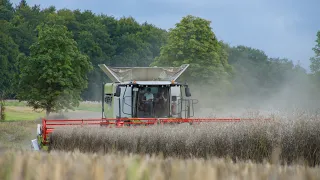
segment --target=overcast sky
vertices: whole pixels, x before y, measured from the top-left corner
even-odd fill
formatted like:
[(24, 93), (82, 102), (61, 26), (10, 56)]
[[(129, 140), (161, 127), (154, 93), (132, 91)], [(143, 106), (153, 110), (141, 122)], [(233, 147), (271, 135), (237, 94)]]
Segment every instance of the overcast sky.
[[(146, 21), (164, 29), (174, 28), (176, 22), (180, 21), (182, 17), (189, 14), (201, 17), (211, 21), (212, 29), (218, 38), (232, 45), (244, 45), (263, 50), (269, 57), (286, 57), (296, 62), (300, 61), (301, 65), (309, 71), (309, 58), (314, 55), (312, 49), (315, 44), (316, 33), (320, 28), (320, 23), (317, 23), (318, 14), (317, 11), (320, 4), (320, 0), (307, 0), (303, 1), (293, 0), (219, 0), (127, 0), (118, 0), (112, 1), (92, 0), (88, 1), (80, 0), (26, 0), (29, 5), (39, 4), (43, 8), (53, 5), (58, 9), (64, 8), (73, 9), (90, 10), (94, 13), (112, 15), (116, 17), (131, 16), (141, 23)], [(15, 5), (21, 0), (12, 0)]]

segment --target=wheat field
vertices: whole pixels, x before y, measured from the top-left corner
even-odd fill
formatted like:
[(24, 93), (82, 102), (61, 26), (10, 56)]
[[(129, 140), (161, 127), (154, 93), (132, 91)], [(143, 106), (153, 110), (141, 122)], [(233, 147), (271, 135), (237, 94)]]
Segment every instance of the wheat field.
[(219, 123), (212, 123), (192, 126), (188, 125), (143, 127), (129, 128), (96, 128), (90, 127), (74, 128), (74, 127), (59, 129), (52, 133), (51, 138), (51, 150), (68, 151), (78, 150), (81, 152), (88, 152), (92, 153), (97, 152), (108, 153), (117, 152), (151, 154), (161, 154), (165, 157), (194, 158), (207, 158), (216, 157), (221, 158), (228, 157), (235, 161), (242, 160), (251, 160), (258, 163), (265, 161), (270, 162), (272, 157), (272, 152), (280, 148), (279, 161), (284, 164), (300, 163), (311, 166), (320, 165), (320, 119), (308, 117), (301, 120), (281, 119), (270, 121), (255, 121)]
[(235, 163), (228, 159), (211, 158), (206, 160), (202, 159), (190, 159), (164, 158), (161, 156), (138, 155), (113, 153), (104, 155), (92, 154), (84, 154), (77, 151), (73, 152), (63, 152), (53, 151), (49, 153), (32, 152), (24, 151), (9, 151), (0, 155), (0, 179), (5, 180), (68, 180), (72, 179), (83, 180), (136, 180), (145, 179), (164, 180), (177, 179), (185, 180), (198, 179), (222, 180), (226, 179), (243, 180), (291, 179), (289, 180), (304, 179), (320, 179), (320, 167), (308, 167), (299, 165), (287, 166), (266, 163), (258, 164), (243, 161)]
[(0, 180), (44, 180), (95, 179), (99, 180), (116, 179), (122, 180), (153, 179), (157, 180), (166, 179), (213, 179), (258, 180), (271, 179), (320, 179), (320, 119), (316, 116), (292, 116), (290, 117), (277, 117), (270, 121), (263, 121), (259, 120), (229, 123), (214, 123), (198, 125), (157, 126), (149, 127), (121, 128), (91, 128), (87, 127), (77, 128), (73, 127), (58, 129), (51, 135), (51, 149), (49, 153), (11, 150), (0, 150)]

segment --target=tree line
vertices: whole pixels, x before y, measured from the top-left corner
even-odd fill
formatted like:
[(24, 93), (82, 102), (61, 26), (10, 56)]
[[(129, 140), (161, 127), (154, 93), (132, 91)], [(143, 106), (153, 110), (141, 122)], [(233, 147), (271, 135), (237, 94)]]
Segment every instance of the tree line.
[(222, 40), (217, 39), (210, 26), (211, 22), (205, 19), (189, 15), (184, 17), (171, 29), (165, 30), (148, 23), (139, 23), (132, 17), (123, 17), (118, 19), (104, 14), (97, 15), (88, 10), (84, 11), (64, 9), (57, 10), (54, 6), (42, 9), (37, 5), (31, 6), (24, 0), (22, 0), (15, 8), (9, 0), (1, 0), (0, 12), (0, 90), (2, 98), (15, 98), (26, 101), (35, 108), (44, 108), (49, 112), (78, 105), (79, 100), (100, 100), (101, 83), (109, 80), (98, 68), (98, 64), (105, 64), (111, 66), (178, 66), (186, 63), (190, 64), (190, 68), (181, 79), (181, 81), (188, 81), (193, 88), (195, 96), (201, 99), (206, 105), (211, 103), (219, 105), (226, 104), (243, 105), (248, 102), (255, 104), (270, 101), (280, 104), (305, 103), (316, 107), (318, 98), (320, 69), (320, 33), (317, 34), (317, 45), (314, 49), (315, 56), (311, 58), (310, 74), (298, 64), (294, 64), (292, 60), (280, 57), (270, 57), (261, 50), (243, 45), (231, 46)]

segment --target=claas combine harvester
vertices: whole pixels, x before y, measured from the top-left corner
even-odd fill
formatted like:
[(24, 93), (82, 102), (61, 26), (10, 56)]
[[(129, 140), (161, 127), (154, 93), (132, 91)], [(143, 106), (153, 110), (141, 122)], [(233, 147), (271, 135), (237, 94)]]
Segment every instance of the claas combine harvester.
[(102, 92), (102, 117), (97, 119), (88, 119), (84, 118), (78, 119), (42, 119), (42, 124), (38, 124), (37, 129), (37, 138), (31, 141), (32, 150), (47, 150), (50, 140), (50, 135), (57, 127), (76, 126), (97, 126), (103, 128), (110, 127), (114, 127), (151, 126), (149, 125), (164, 124), (187, 123), (191, 125), (203, 122), (240, 121), (243, 119), (237, 118), (194, 118), (194, 105), (199, 102), (191, 97), (190, 89), (187, 84), (181, 83), (176, 81), (181, 75), (188, 68), (188, 64), (177, 67), (130, 67), (112, 68), (102, 64), (98, 67), (111, 79), (112, 83), (107, 83), (103, 85)]

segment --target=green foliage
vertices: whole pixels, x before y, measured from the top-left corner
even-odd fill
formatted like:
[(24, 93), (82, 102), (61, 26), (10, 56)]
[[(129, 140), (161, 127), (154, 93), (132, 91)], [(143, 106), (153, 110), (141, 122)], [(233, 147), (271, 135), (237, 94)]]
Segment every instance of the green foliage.
[(1, 20), (10, 21), (12, 18), (14, 13), (14, 9), (12, 5), (9, 0), (0, 0), (0, 18)]
[(31, 53), (30, 56), (19, 59), (19, 68), (21, 72), (19, 78), (18, 98), (21, 100), (25, 100), (35, 109), (46, 109), (47, 115), (51, 112), (55, 112), (64, 109), (72, 109), (72, 107), (80, 105), (79, 104), (81, 92), (87, 87), (87, 74), (92, 68), (87, 56), (80, 53), (78, 49), (77, 44), (72, 38), (72, 33), (68, 32), (66, 27), (62, 25), (43, 25), (36, 28), (39, 32), (38, 39), (30, 48)]
[(235, 87), (234, 92), (236, 96), (240, 93), (251, 95), (258, 92), (257, 89), (265, 84), (265, 76), (269, 69), (267, 68), (268, 64), (267, 60), (269, 60), (267, 56), (263, 51), (256, 49), (244, 46), (233, 47), (228, 49), (229, 58), (228, 61), (234, 68), (236, 76), (233, 78), (232, 83)]
[(190, 67), (185, 77), (189, 82), (198, 82), (207, 85), (215, 85), (224, 81), (224, 83), (228, 83), (228, 79), (231, 71), (231, 68), (227, 61), (227, 55), (223, 48), (221, 43), (217, 39), (215, 35), (211, 30), (210, 25), (210, 21), (189, 15), (185, 17), (178, 23), (177, 23), (175, 28), (170, 30), (168, 37), (168, 43), (161, 48), (160, 56), (156, 58), (154, 63), (151, 65), (164, 66), (178, 66), (182, 64), (190, 64)]
[(310, 59), (311, 63), (310, 68), (312, 73), (318, 75), (319, 77), (320, 73), (320, 31), (318, 31), (317, 34), (316, 44), (314, 48), (313, 49), (313, 50), (315, 54), (315, 56)]
[(320, 94), (317, 92), (319, 92), (320, 84), (320, 80), (319, 82), (320, 76), (320, 31), (318, 31), (316, 35), (316, 41), (315, 39), (316, 44), (313, 49), (313, 50), (315, 54), (314, 56), (310, 58), (310, 62), (311, 62), (310, 66), (311, 74), (309, 78), (312, 82), (314, 85), (312, 90), (314, 91), (310, 93), (316, 94), (313, 98), (314, 101), (319, 101), (320, 99)]
[(4, 93), (5, 97), (13, 92), (12, 82), (14, 77), (13, 75), (16, 71), (15, 67), (14, 65), (16, 61), (19, 54), (18, 46), (15, 43), (12, 39), (8, 34), (8, 30), (10, 25), (7, 21), (3, 21), (1, 23), (0, 21), (0, 26), (2, 26), (2, 28), (0, 28), (0, 93)]
[(29, 46), (36, 41), (36, 35), (37, 35), (35, 30), (36, 26), (40, 24), (43, 20), (43, 16), (40, 12), (40, 10), (39, 6), (30, 7), (26, 2), (27, 1), (22, 0), (17, 7), (16, 7), (14, 16), (11, 22), (13, 26), (11, 30), (10, 29), (10, 34), (14, 41), (19, 47), (20, 52), (26, 55), (30, 54)]
[(52, 23), (64, 25), (74, 34), (74, 39), (77, 43), (80, 51), (88, 56), (94, 68), (95, 69), (88, 74), (89, 81), (88, 88), (83, 92), (82, 97), (87, 100), (100, 100), (100, 91), (102, 82), (110, 81), (101, 71), (98, 66), (98, 64), (105, 64), (113, 66), (149, 66), (149, 64), (153, 62), (154, 57), (158, 55), (160, 50), (160, 46), (164, 44), (166, 32), (149, 24), (145, 23), (141, 25), (132, 18), (121, 18), (117, 20), (111, 17), (103, 15), (98, 16), (87, 10), (81, 13), (79, 10), (72, 11), (67, 9), (57, 10), (57, 13), (53, 12), (46, 15), (46, 21), (50, 20)]
[(96, 99), (94, 100), (100, 99), (100, 93), (98, 93), (101, 88), (101, 82), (106, 81), (105, 75), (101, 73), (100, 68), (99, 70), (98, 64), (110, 64), (111, 58), (115, 51), (113, 46), (112, 41), (108, 33), (105, 29), (107, 28), (100, 20), (99, 18), (89, 11), (85, 11), (84, 13), (76, 12), (74, 13), (74, 17), (77, 22), (77, 29), (75, 29), (76, 26), (72, 27), (70, 26), (71, 29), (74, 28), (73, 32), (77, 32), (75, 38), (78, 44), (79, 50), (90, 58), (91, 63), (93, 64), (94, 70), (88, 75), (89, 79), (89, 85), (87, 90), (83, 94), (85, 98), (92, 99)]

